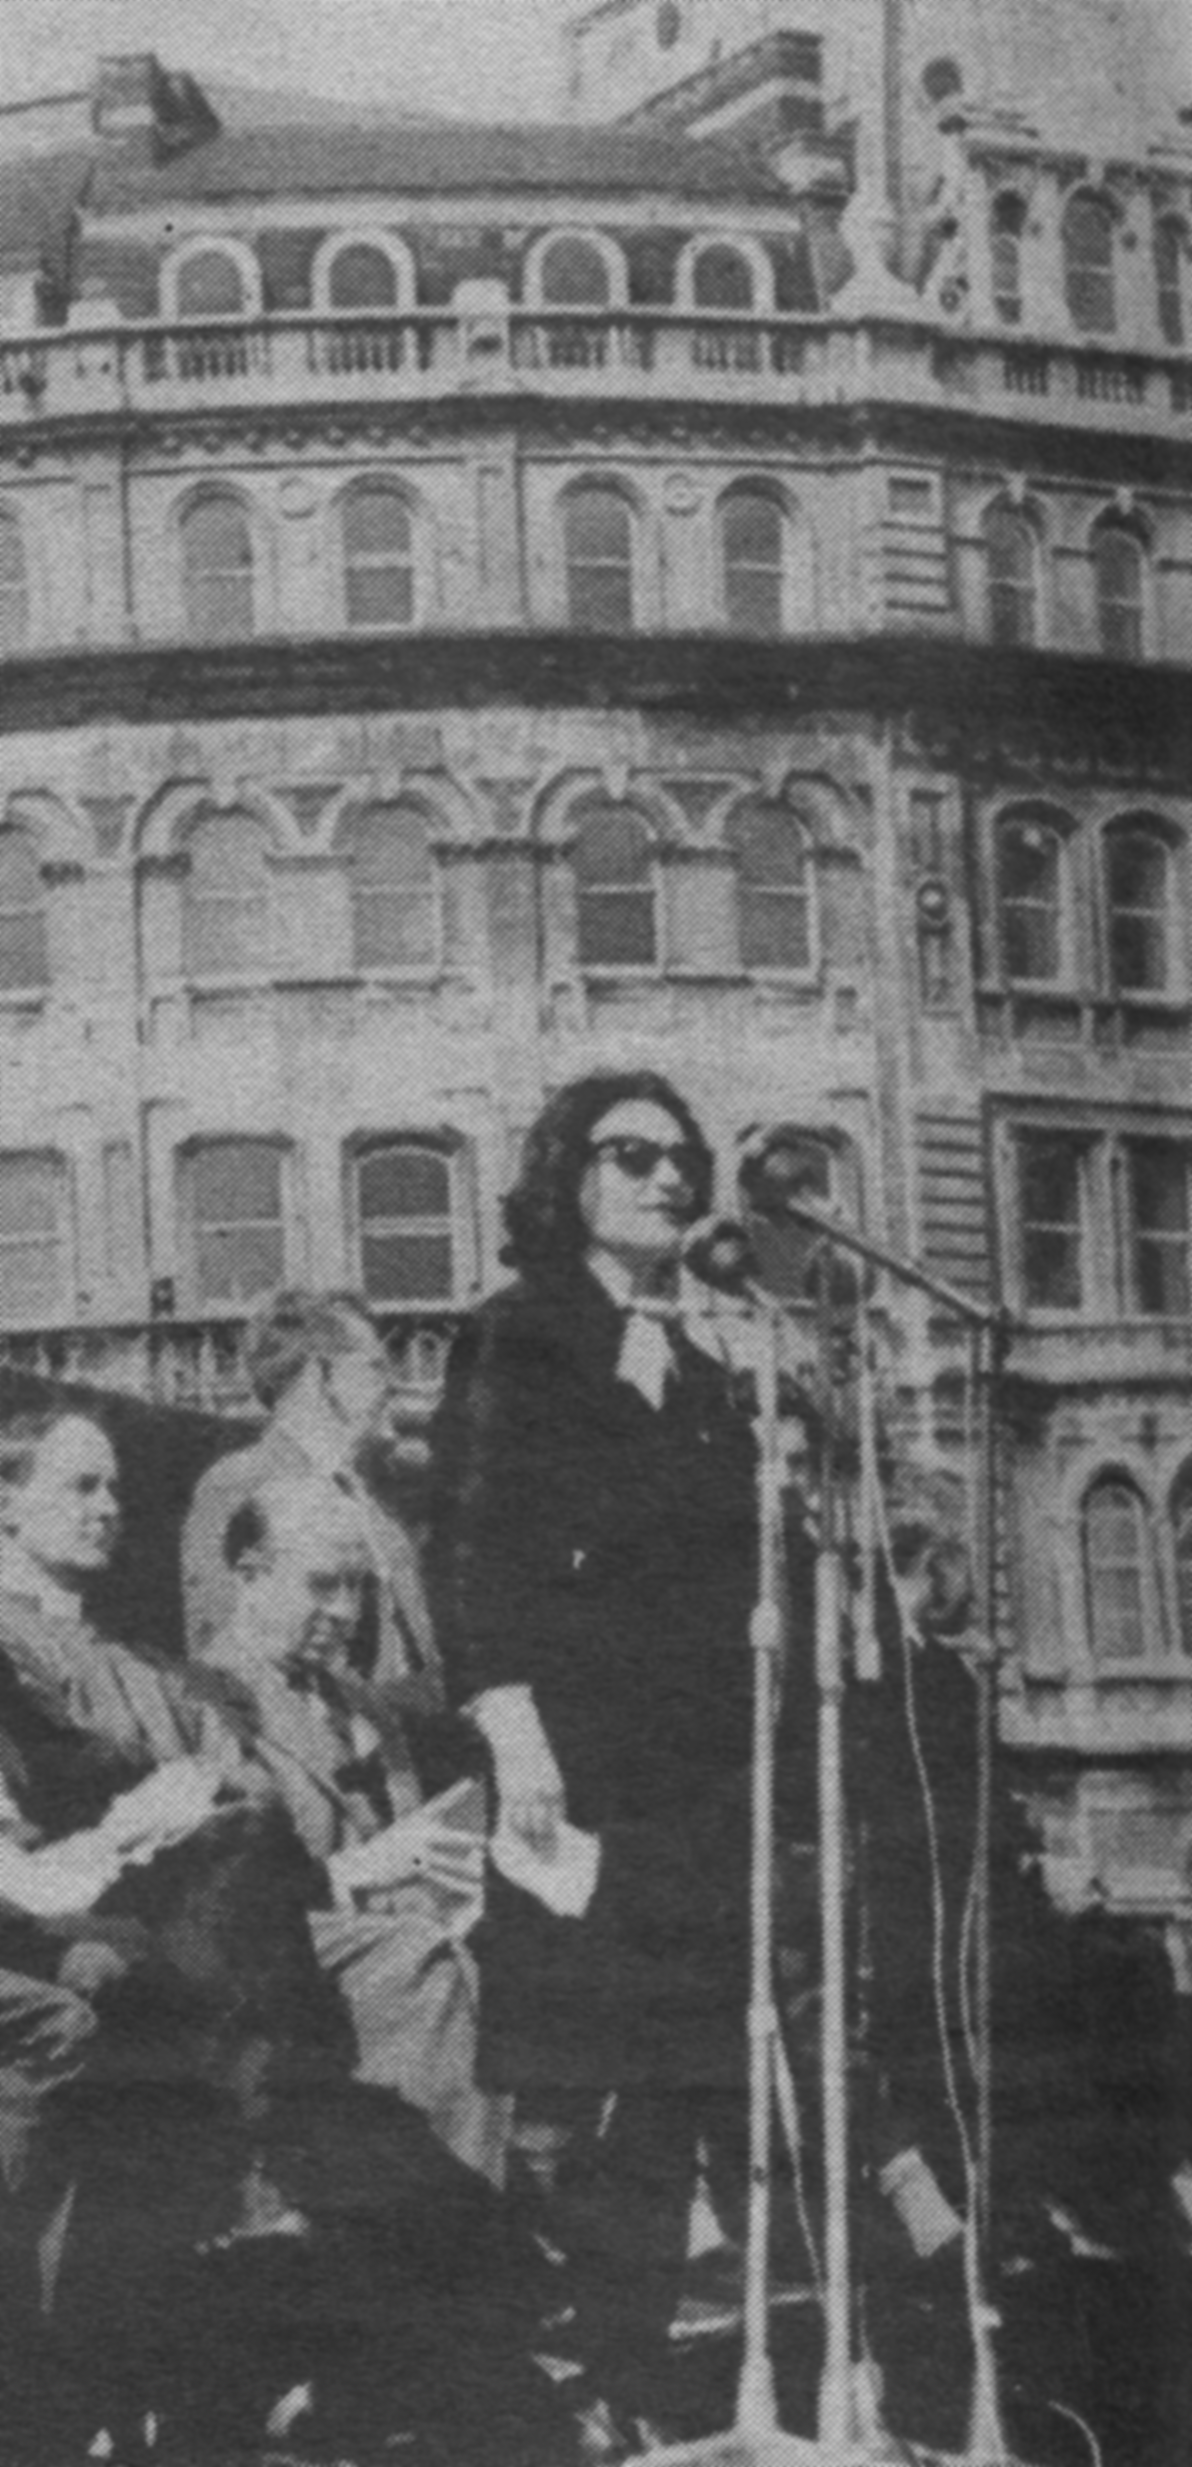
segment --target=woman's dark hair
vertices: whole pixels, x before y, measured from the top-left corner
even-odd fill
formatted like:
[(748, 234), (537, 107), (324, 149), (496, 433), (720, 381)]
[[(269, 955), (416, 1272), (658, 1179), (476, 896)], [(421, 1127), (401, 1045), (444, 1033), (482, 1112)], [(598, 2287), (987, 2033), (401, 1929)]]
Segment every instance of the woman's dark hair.
[(508, 1238), (500, 1254), (504, 1263), (539, 1278), (566, 1273), (582, 1256), (589, 1235), (579, 1205), (580, 1187), (590, 1160), (590, 1138), (596, 1126), (615, 1106), (635, 1102), (653, 1103), (670, 1115), (691, 1150), (695, 1167), (689, 1211), (692, 1222), (708, 1211), (715, 1169), (711, 1150), (688, 1106), (666, 1078), (652, 1071), (593, 1073), (565, 1085), (550, 1098), (527, 1135), (518, 1180), (502, 1204)]

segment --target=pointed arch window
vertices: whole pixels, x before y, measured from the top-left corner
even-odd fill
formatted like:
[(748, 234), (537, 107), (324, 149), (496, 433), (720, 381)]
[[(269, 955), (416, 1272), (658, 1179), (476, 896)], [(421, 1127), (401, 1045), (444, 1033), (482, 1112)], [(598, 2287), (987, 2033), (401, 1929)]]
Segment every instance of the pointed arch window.
[(539, 266), (538, 285), (541, 304), (548, 307), (583, 308), (607, 308), (611, 303), (611, 282), (609, 265), (603, 250), (594, 241), (579, 235), (564, 235), (550, 241), (542, 253)]
[(1143, 1660), (1162, 1643), (1155, 1631), (1155, 1603), (1150, 1534), (1145, 1504), (1134, 1484), (1120, 1474), (1106, 1474), (1093, 1483), (1085, 1497), (1082, 1521), (1083, 1556), (1087, 1626), (1093, 1662), (1103, 1666)]
[(742, 965), (752, 971), (807, 972), (814, 958), (814, 881), (810, 837), (805, 824), (787, 806), (758, 799), (739, 807), (730, 818), (725, 836), (737, 863), (738, 925)]
[(1038, 543), (1033, 523), (1024, 511), (1000, 501), (987, 511), (984, 528), (987, 560), (990, 632), (995, 643), (1020, 646), (1034, 644), (1038, 638)]
[(182, 259), (174, 270), (175, 312), (180, 321), (232, 318), (245, 315), (247, 304), (244, 271), (236, 256), (226, 248), (213, 247), (198, 250)]
[(416, 556), (413, 518), (407, 501), (392, 487), (366, 483), (349, 491), (341, 511), (345, 615), (349, 628), (364, 630), (408, 628), (416, 617)]
[(585, 801), (575, 815), (576, 834), (572, 854), (577, 910), (577, 954), (581, 968), (606, 969), (653, 968), (660, 964), (657, 867), (651, 833), (644, 816), (631, 805), (595, 798)]
[(565, 499), (563, 513), (568, 623), (583, 632), (617, 634), (633, 631), (634, 620), (634, 515), (619, 489), (595, 482), (574, 488)]
[(1064, 213), (1062, 227), (1065, 296), (1073, 322), (1083, 333), (1112, 334), (1116, 324), (1115, 276), (1114, 271), (1115, 217), (1109, 205), (1101, 198), (1081, 192), (1070, 199)]
[(1182, 222), (1172, 216), (1163, 216), (1155, 223), (1153, 238), (1153, 257), (1158, 324), (1163, 340), (1171, 346), (1181, 347), (1186, 339), (1186, 318), (1184, 300), (1184, 266), (1188, 245), (1187, 231)]
[(1000, 828), (997, 845), (997, 895), (1002, 968), (1009, 983), (1054, 983), (1064, 971), (1064, 903), (1067, 845), (1059, 826), (1044, 816), (1026, 813), (1005, 818)]
[(419, 803), (405, 798), (367, 806), (352, 818), (345, 839), (350, 862), (354, 965), (357, 969), (426, 975), (441, 965), (441, 898), (429, 816)]
[(742, 251), (724, 243), (713, 243), (699, 251), (692, 270), (692, 303), (700, 311), (727, 312), (751, 312), (755, 306), (755, 284), (754, 269)]
[(721, 504), (718, 516), (721, 564), (721, 583), (725, 621), (734, 632), (757, 637), (773, 636), (783, 632), (786, 594), (786, 528), (783, 510), (773, 495), (765, 489), (746, 487), (732, 490)]
[(456, 1160), (448, 1150), (433, 1142), (407, 1137), (372, 1141), (352, 1159), (353, 1209), (358, 1246), (360, 1283), (370, 1303), (380, 1308), (450, 1304), (457, 1289)]
[(332, 311), (359, 312), (381, 312), (394, 309), (398, 303), (397, 270), (386, 249), (364, 242), (350, 242), (336, 250), (327, 270), (327, 304)]
[(28, 635), (28, 580), (24, 541), (20, 523), (15, 513), (0, 509), (0, 658), (13, 656), (25, 648)]
[(16, 826), (0, 827), (0, 993), (41, 993), (49, 983), (50, 973), (45, 896), (37, 846), (30, 832)]
[(1133, 531), (1120, 522), (1107, 521), (1098, 526), (1093, 539), (1094, 584), (1100, 647), (1108, 656), (1121, 659), (1138, 659), (1144, 651), (1145, 605), (1145, 555), (1141, 541)]
[(1016, 325), (1021, 322), (1023, 313), (1021, 247), (1026, 221), (1025, 201), (1017, 193), (1006, 192), (995, 199), (992, 210), (990, 232), (992, 291), (995, 314), (1004, 325)]
[(1157, 830), (1144, 824), (1114, 828), (1107, 836), (1105, 847), (1106, 887), (1110, 980), (1115, 992), (1162, 992), (1170, 985), (1170, 919), (1172, 888), (1172, 850)]
[(197, 498), (185, 511), (180, 525), (184, 611), (188, 635), (194, 641), (213, 642), (241, 639), (252, 635), (254, 623), (254, 566), (251, 530), (248, 515), (239, 498), (225, 491)]
[(183, 946), (185, 975), (191, 982), (264, 976), (270, 969), (268, 854), (272, 843), (265, 825), (250, 812), (236, 811), (203, 813), (193, 822), (182, 843), (189, 860), (183, 898)]

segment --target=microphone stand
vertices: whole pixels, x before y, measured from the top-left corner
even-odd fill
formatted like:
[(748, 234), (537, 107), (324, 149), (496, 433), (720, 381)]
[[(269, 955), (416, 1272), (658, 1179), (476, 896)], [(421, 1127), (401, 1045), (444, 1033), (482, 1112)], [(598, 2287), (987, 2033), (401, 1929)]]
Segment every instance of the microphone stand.
[[(853, 2361), (849, 2197), (846, 1905), (846, 1826), (843, 1783), (843, 1569), (837, 1532), (832, 1432), (826, 1432), (816, 1573), (815, 1652), (818, 1697), (820, 1913), (823, 1977), (821, 2081), (825, 2194), (824, 2351), (815, 2442), (781, 2430), (769, 2338), (769, 2268), (772, 2114), (779, 2032), (773, 1985), (773, 1819), (776, 1704), (783, 1643), (781, 1583), (783, 1462), (779, 1414), (780, 1340), (785, 1308), (747, 1275), (737, 1285), (758, 1329), (757, 1390), (758, 1593), (749, 1631), (754, 1661), (749, 2042), (749, 2192), (742, 2361), (734, 2427), (724, 2434), (650, 2452), (655, 2467), (894, 2467), (912, 2453), (859, 2416)], [(984, 1502), (979, 1580), (983, 1614), (992, 1609), (992, 1379), (1005, 1318), (816, 1210), (784, 1197), (781, 1211), (872, 1266), (925, 1293), (973, 1332), (974, 1360), (983, 1373), (979, 1476)], [(966, 2276), (976, 2366), (969, 2442), (963, 2459), (949, 2462), (916, 2446), (912, 2456), (924, 2467), (1014, 2467), (1000, 2429), (991, 2317), (982, 2297), (979, 2246), (985, 2202), (978, 2198), (966, 2223)], [(979, 2142), (982, 2168), (987, 2169), (990, 2112), (988, 1864), (993, 1705), (992, 1671), (983, 1663), (979, 1672), (980, 1776), (976, 1896)], [(824, 1297), (820, 1332), (830, 1334), (830, 1305)]]

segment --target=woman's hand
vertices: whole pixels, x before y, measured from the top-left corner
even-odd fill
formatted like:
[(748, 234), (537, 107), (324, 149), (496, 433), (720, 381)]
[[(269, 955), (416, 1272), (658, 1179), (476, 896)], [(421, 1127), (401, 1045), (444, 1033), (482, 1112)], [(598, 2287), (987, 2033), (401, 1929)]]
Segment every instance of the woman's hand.
[(562, 1778), (528, 1686), (512, 1685), (487, 1691), (472, 1704), (471, 1717), (484, 1736), (492, 1754), (499, 1805), (499, 1819), (540, 1855), (550, 1856), (556, 1848), (558, 1830), (567, 1810)]

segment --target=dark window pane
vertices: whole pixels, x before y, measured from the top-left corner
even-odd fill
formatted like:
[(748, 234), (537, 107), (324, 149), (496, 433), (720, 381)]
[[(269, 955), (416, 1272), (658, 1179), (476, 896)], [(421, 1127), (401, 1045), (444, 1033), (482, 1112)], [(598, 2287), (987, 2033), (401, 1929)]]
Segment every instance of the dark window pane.
[(1129, 533), (1110, 525), (1098, 533), (1093, 550), (1100, 644), (1111, 657), (1139, 658), (1143, 647), (1144, 571), (1142, 550), (1137, 540)]
[(602, 966), (653, 966), (656, 954), (654, 894), (647, 892), (612, 892), (605, 890), (581, 892), (579, 906), (579, 957), (581, 965)]
[(346, 498), (343, 509), (343, 531), (345, 551), (349, 557), (408, 559), (412, 552), (412, 525), (408, 505), (391, 489), (374, 488), (355, 490)]
[(1169, 345), (1180, 346), (1185, 340), (1185, 321), (1183, 299), (1183, 264), (1186, 248), (1184, 228), (1168, 218), (1157, 223), (1154, 234), (1154, 263), (1159, 324), (1163, 338)]
[(414, 576), (411, 566), (378, 562), (370, 564), (357, 563), (349, 567), (346, 577), (345, 602), (347, 623), (350, 627), (364, 630), (411, 626), (415, 611)]
[(758, 969), (805, 969), (811, 961), (811, 888), (806, 835), (797, 817), (784, 807), (755, 804), (739, 811), (732, 818), (726, 837), (738, 860), (739, 931), (743, 966)]
[(1050, 981), (1061, 973), (1060, 914), (1062, 850), (1058, 834), (1046, 825), (1026, 821), (1004, 827), (999, 844), (1000, 906), (1004, 968), (1011, 981)]
[(725, 615), (732, 629), (743, 633), (769, 635), (783, 630), (784, 528), (781, 510), (772, 498), (758, 491), (736, 493), (725, 502), (720, 517)]
[(766, 893), (744, 889), (740, 901), (741, 963), (748, 969), (806, 970), (811, 960), (809, 903), (806, 896), (780, 892)]
[(237, 316), (244, 312), (245, 302), (243, 275), (239, 263), (225, 250), (212, 249), (190, 257), (179, 269), (176, 295), (179, 316), (186, 318)]
[(211, 1144), (198, 1151), (193, 1161), (196, 1216), (202, 1224), (224, 1224), (280, 1217), (281, 1193), (281, 1157), (277, 1147), (249, 1141), (230, 1141)]
[(633, 624), (632, 517), (625, 501), (610, 489), (587, 489), (574, 493), (565, 509), (565, 539), (570, 624), (583, 630), (614, 633), (629, 630)]
[(726, 246), (717, 245), (701, 251), (694, 264), (693, 297), (696, 308), (724, 311), (750, 311), (754, 305), (753, 269), (739, 251)]
[(572, 563), (569, 570), (569, 621), (574, 628), (590, 633), (615, 635), (631, 631), (633, 623), (633, 593), (630, 573), (610, 567), (598, 568)]
[(1114, 987), (1123, 991), (1161, 991), (1167, 983), (1167, 924), (1169, 853), (1163, 842), (1146, 832), (1115, 832), (1107, 843), (1110, 922), (1110, 960)]
[(992, 280), (995, 310), (1000, 320), (1007, 324), (1020, 323), (1022, 314), (1021, 275), (1021, 237), (1025, 222), (1025, 206), (1018, 196), (1004, 196), (995, 201), (991, 230)]
[(608, 305), (610, 296), (609, 271), (602, 252), (591, 242), (576, 238), (555, 240), (545, 252), (541, 266), (541, 296), (544, 304), (563, 307), (584, 306), (600, 307)]
[(194, 638), (205, 640), (234, 639), (251, 633), (253, 621), (252, 548), (248, 521), (244, 510), (234, 498), (206, 499), (190, 509), (182, 525), (183, 580), (188, 627)]
[(631, 810), (611, 805), (582, 820), (576, 839), (573, 860), (582, 885), (624, 888), (650, 882), (652, 859), (649, 835), (643, 821)]
[(246, 1303), (283, 1281), (285, 1264), (282, 1213), (282, 1154), (275, 1146), (261, 1142), (230, 1140), (213, 1142), (197, 1151), (190, 1162), (190, 1192), (199, 1301), (205, 1305)]
[(989, 584), (991, 632), (996, 643), (1027, 644), (1034, 642), (1036, 629), (1036, 543), (1032, 526), (1023, 516), (1006, 507), (994, 507), (987, 516), (985, 530)]
[(1192, 1496), (1185, 1490), (1175, 1504), (1173, 1519), (1173, 1533), (1176, 1569), (1180, 1647), (1185, 1654), (1192, 1654)]
[(1081, 1149), (1075, 1141), (1026, 1137), (1020, 1142), (1019, 1165), (1020, 1237), (1024, 1298), (1031, 1307), (1071, 1310), (1080, 1309), (1083, 1300), (1081, 1250)]
[(1142, 1658), (1147, 1652), (1145, 1577), (1148, 1546), (1144, 1508), (1136, 1492), (1126, 1482), (1109, 1480), (1098, 1483), (1086, 1501), (1084, 1520), (1086, 1598), (1093, 1658), (1100, 1663)]
[(1169, 1143), (1151, 1142), (1133, 1145), (1129, 1158), (1134, 1234), (1134, 1277), (1138, 1309), (1149, 1315), (1187, 1317), (1192, 1299), (1189, 1275), (1188, 1162), (1185, 1151)]
[(567, 505), (567, 542), (569, 555), (586, 563), (627, 563), (631, 552), (631, 515), (625, 500), (611, 489), (587, 489), (574, 492)]
[(269, 965), (267, 835), (256, 818), (243, 812), (204, 816), (190, 832), (185, 843), (191, 861), (184, 894), (184, 967), (192, 978), (266, 973)]
[(397, 802), (368, 809), (355, 819), (350, 837), (355, 964), (359, 968), (429, 970), (438, 964), (440, 920), (439, 899), (427, 819), (419, 808)]
[(202, 1230), (196, 1240), (196, 1259), (200, 1302), (205, 1306), (247, 1304), (281, 1284), (284, 1276), (284, 1252), (282, 1228), (261, 1226)]
[(48, 946), (43, 891), (34, 841), (21, 829), (0, 829), (0, 991), (38, 990), (49, 982)]
[(363, 244), (353, 244), (337, 251), (330, 269), (328, 291), (329, 304), (335, 309), (354, 310), (377, 310), (395, 306), (397, 297), (396, 273), (392, 262), (383, 250)]
[(19, 524), (13, 515), (0, 515), (0, 657), (13, 655), (25, 647), (28, 625), (27, 580), (23, 538)]
[(359, 1168), (360, 1212), (363, 1220), (444, 1217), (450, 1216), (451, 1184), (449, 1163), (443, 1154), (411, 1145), (375, 1152), (362, 1159)]
[(362, 1278), (366, 1295), (372, 1302), (408, 1303), (450, 1300), (454, 1289), (451, 1234), (364, 1233), (361, 1246)]
[(1111, 332), (1115, 324), (1114, 274), (1113, 270), (1114, 224), (1110, 210), (1096, 198), (1078, 195), (1070, 201), (1063, 219), (1066, 300), (1074, 322), (1084, 332)]
[(67, 1186), (63, 1166), (54, 1156), (10, 1155), (0, 1159), (0, 1322), (23, 1323), (60, 1316), (69, 1303), (64, 1284), (67, 1266), (64, 1223)]

